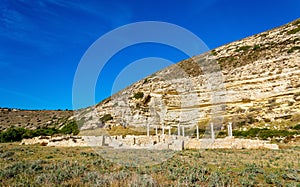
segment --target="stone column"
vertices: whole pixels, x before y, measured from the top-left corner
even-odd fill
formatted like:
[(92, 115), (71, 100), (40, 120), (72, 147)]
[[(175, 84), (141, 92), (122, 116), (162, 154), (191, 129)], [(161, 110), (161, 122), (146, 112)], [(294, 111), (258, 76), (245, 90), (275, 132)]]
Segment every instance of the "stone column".
[(199, 128), (197, 124), (196, 126), (196, 131), (197, 139), (199, 139)]
[(100, 146), (105, 146), (105, 136), (103, 134), (102, 139), (102, 145)]
[(158, 129), (157, 124), (155, 128), (157, 129), (155, 129), (156, 131), (156, 135), (158, 135)]
[(184, 138), (185, 134), (185, 129), (183, 125), (182, 127), (182, 135)]
[(214, 141), (215, 137), (214, 130), (213, 123), (210, 124), (211, 128), (211, 139), (213, 139)]
[(169, 135), (171, 135), (171, 127), (170, 125), (168, 131), (169, 129)]
[(180, 124), (178, 122), (178, 137), (180, 137)]
[(230, 137), (234, 136), (232, 134), (232, 122), (229, 122), (228, 127), (228, 136)]

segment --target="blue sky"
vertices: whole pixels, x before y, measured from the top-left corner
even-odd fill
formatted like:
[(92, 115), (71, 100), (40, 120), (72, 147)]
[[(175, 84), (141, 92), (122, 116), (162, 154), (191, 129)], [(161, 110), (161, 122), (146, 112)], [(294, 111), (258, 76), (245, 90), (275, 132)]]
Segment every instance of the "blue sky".
[[(287, 0), (283, 1), (275, 0), (193, 0), (158, 0), (148, 1), (144, 0), (112, 1), (98, 0), (90, 1), (36, 0), (0, 0), (0, 71), (1, 75), (0, 82), (0, 107), (7, 107), (29, 109), (72, 109), (72, 87), (74, 75), (81, 58), (90, 45), (105, 33), (123, 25), (139, 21), (162, 21), (176, 24), (189, 30), (203, 40), (210, 49), (279, 26), (295, 19), (299, 18), (300, 0)], [(103, 70), (99, 77), (96, 89), (96, 102), (100, 101), (111, 94), (114, 81), (124, 67), (139, 59), (149, 57), (159, 57), (174, 63), (187, 57), (179, 51), (163, 45), (145, 44), (130, 47), (115, 55)], [(135, 74), (127, 80), (122, 79), (119, 89), (169, 64), (157, 64), (152, 66), (148, 63), (145, 68), (137, 66)]]

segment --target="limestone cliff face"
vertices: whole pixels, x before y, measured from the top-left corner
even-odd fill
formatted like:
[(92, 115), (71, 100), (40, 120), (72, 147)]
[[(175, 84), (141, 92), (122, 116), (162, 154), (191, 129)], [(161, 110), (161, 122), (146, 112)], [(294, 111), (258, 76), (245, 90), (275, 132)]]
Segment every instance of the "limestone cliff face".
[(204, 54), (180, 62), (137, 82), (93, 107), (80, 111), (77, 116), (83, 123), (82, 129), (86, 129), (111, 125), (120, 125), (143, 126), (147, 124), (156, 125), (175, 125), (179, 124), (189, 126), (206, 125), (208, 121), (214, 120), (221, 125), (233, 120), (235, 128), (241, 128), (253, 126), (268, 126), (272, 128), (285, 128), (300, 122), (300, 19), (283, 26), (222, 46)]

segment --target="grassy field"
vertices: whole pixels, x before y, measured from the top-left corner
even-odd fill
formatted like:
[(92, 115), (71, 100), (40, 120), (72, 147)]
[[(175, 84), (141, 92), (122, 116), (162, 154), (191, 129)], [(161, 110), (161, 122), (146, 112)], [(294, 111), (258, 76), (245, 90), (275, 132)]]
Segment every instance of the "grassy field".
[[(0, 184), (3, 186), (294, 186), (300, 186), (300, 146), (283, 147), (279, 150), (189, 150), (178, 152), (172, 157), (158, 164), (138, 167), (133, 167), (116, 164), (104, 159), (99, 155), (90, 147), (70, 147), (66, 148), (33, 146), (21, 146), (16, 143), (1, 143), (0, 148)], [(126, 157), (126, 153), (122, 156)]]

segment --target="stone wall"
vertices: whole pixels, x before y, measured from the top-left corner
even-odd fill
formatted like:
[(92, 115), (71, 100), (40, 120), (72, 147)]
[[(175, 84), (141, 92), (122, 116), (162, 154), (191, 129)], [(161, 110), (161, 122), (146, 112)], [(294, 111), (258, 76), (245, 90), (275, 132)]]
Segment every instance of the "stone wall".
[(169, 149), (179, 151), (185, 149), (258, 149), (262, 148), (271, 149), (278, 149), (278, 145), (272, 144), (268, 141), (257, 140), (243, 139), (239, 139), (232, 137), (216, 139), (215, 140), (209, 139), (198, 139), (185, 137), (171, 136), (165, 135), (164, 137), (158, 136), (127, 136), (123, 138), (122, 136), (70, 136), (54, 137), (44, 136), (36, 137), (32, 139), (23, 139), (21, 143), (22, 145), (26, 145), (37, 144), (44, 146), (70, 147), (77, 146), (95, 146), (110, 147), (118, 149), (156, 149), (160, 150)]
[(201, 140), (193, 139), (189, 140), (185, 146), (185, 148), (190, 149), (279, 149), (278, 145), (276, 144), (271, 144), (270, 141), (256, 140), (247, 139), (243, 139), (231, 137), (230, 137), (225, 138), (212, 140), (210, 139), (199, 139)]

